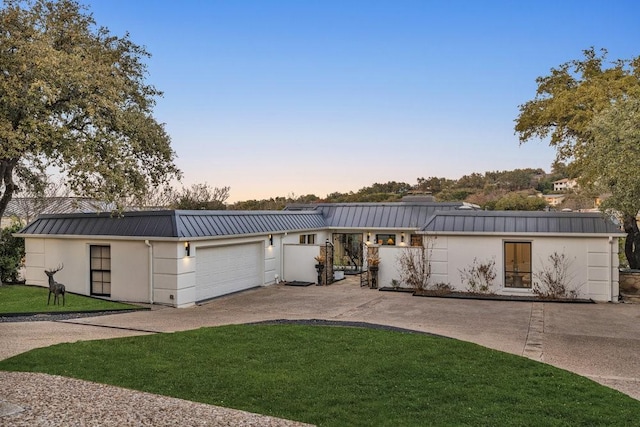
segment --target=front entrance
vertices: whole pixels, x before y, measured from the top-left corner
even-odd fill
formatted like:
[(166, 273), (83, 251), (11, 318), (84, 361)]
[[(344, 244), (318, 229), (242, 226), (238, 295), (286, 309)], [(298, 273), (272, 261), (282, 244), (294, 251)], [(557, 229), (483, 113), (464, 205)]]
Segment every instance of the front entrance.
[(333, 258), (335, 270), (343, 270), (347, 274), (356, 274), (361, 271), (363, 263), (363, 253), (362, 249), (363, 245), (363, 233), (333, 233), (334, 256)]

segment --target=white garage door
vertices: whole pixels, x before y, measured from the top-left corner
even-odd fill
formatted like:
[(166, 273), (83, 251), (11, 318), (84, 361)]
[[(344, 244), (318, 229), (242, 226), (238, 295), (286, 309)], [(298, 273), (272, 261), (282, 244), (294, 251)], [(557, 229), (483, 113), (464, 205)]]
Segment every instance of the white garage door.
[(252, 243), (208, 248), (198, 248), (196, 254), (196, 301), (200, 301), (239, 291), (262, 285), (262, 267), (264, 256), (262, 243)]

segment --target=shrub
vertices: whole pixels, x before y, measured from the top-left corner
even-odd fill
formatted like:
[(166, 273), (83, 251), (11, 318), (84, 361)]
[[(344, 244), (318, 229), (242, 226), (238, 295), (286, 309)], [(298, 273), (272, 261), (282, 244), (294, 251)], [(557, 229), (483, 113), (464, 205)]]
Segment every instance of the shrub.
[(488, 260), (484, 263), (479, 263), (475, 257), (473, 263), (468, 269), (459, 270), (462, 282), (467, 282), (467, 288), (469, 292), (487, 294), (494, 293), (492, 288), (497, 275), (495, 268), (495, 259)]
[(23, 226), (17, 222), (1, 230), (0, 245), (0, 284), (6, 282), (16, 282), (18, 279), (18, 271), (23, 259), (25, 255), (25, 246), (23, 238), (14, 237), (12, 234), (18, 232)]
[(548, 256), (548, 264), (543, 265), (542, 270), (533, 274), (536, 280), (533, 285), (533, 290), (535, 294), (542, 298), (556, 299), (559, 298), (577, 298), (579, 287), (571, 287), (572, 277), (569, 272), (572, 262), (564, 253), (560, 254), (556, 252)]
[(426, 245), (429, 247), (410, 247), (404, 248), (398, 258), (400, 266), (400, 272), (401, 280), (417, 292), (427, 290), (429, 286), (431, 276), (430, 245)]

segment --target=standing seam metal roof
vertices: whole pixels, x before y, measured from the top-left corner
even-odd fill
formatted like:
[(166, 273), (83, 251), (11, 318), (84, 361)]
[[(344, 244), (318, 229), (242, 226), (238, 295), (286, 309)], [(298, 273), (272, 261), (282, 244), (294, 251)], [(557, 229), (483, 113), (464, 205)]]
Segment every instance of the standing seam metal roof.
[(335, 228), (352, 228), (391, 229), (395, 228), (418, 229), (426, 223), (429, 218), (438, 210), (453, 210), (461, 208), (464, 204), (460, 202), (443, 203), (431, 202), (408, 203), (402, 202), (394, 202), (392, 203), (366, 203), (322, 204), (315, 205), (315, 211), (321, 212), (328, 227)]
[(113, 216), (107, 213), (87, 214), (43, 215), (25, 227), (19, 234), (28, 235), (77, 235), (182, 238), (209, 237), (266, 233), (324, 228), (326, 226), (322, 215), (318, 212), (247, 211), (166, 211), (126, 212), (119, 216)]
[(316, 205), (311, 209), (280, 211), (151, 211), (125, 212), (121, 217), (114, 217), (107, 213), (43, 215), (25, 227), (19, 234), (30, 235), (120, 236), (154, 238), (200, 238), (260, 234), (323, 229), (410, 229), (436, 233), (492, 233), (623, 234), (618, 226), (598, 213), (579, 213), (457, 210), (462, 207), (462, 203), (399, 203), (327, 204)]
[(610, 235), (623, 234), (620, 228), (609, 219), (598, 213), (580, 213), (513, 211), (440, 211), (435, 213), (421, 230), (425, 232), (442, 233), (543, 233), (566, 234), (606, 234)]

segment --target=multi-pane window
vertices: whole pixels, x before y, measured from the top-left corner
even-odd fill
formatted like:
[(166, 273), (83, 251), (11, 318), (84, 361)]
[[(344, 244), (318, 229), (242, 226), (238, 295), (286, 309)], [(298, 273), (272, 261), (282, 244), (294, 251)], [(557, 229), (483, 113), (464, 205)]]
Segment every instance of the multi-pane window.
[(380, 245), (395, 245), (396, 238), (396, 234), (376, 234), (376, 243)]
[(302, 244), (315, 244), (315, 239), (316, 235), (314, 234), (307, 234), (305, 235), (300, 235), (299, 238), (299, 243)]
[(422, 235), (412, 234), (410, 237), (410, 245), (413, 247), (421, 247), (423, 244), (423, 237)]
[(110, 246), (106, 246), (90, 245), (90, 270), (91, 292), (92, 295), (105, 296), (111, 296), (111, 267)]
[(532, 284), (531, 242), (504, 242), (505, 287), (518, 288), (531, 288)]

